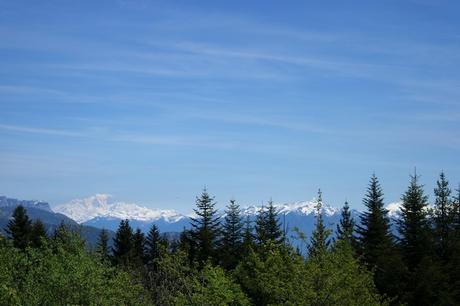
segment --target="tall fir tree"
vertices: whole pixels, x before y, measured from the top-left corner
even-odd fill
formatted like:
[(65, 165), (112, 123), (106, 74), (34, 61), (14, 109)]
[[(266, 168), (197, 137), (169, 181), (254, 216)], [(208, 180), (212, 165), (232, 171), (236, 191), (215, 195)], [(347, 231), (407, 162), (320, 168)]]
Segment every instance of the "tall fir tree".
[(32, 223), (31, 228), (30, 243), (32, 247), (38, 248), (42, 246), (43, 246), (43, 241), (47, 239), (47, 232), (44, 224), (39, 218)]
[(21, 204), (14, 209), (12, 216), (12, 219), (9, 221), (7, 226), (6, 231), (9, 237), (13, 242), (13, 246), (20, 249), (25, 249), (30, 244), (31, 226), (31, 221), (28, 216), (25, 208)]
[(451, 248), (452, 252), (447, 266), (448, 275), (448, 279), (450, 286), (450, 291), (453, 299), (460, 305), (460, 186), (456, 190), (455, 195), (453, 198), (453, 206), (454, 208), (452, 213), (453, 227), (453, 232), (451, 242)]
[(133, 231), (130, 225), (128, 220), (122, 220), (113, 239), (113, 243), (112, 252), (115, 263), (120, 264), (126, 265), (130, 263), (132, 254), (133, 246)]
[(371, 267), (376, 266), (383, 249), (392, 247), (394, 240), (390, 228), (390, 224), (386, 209), (384, 207), (383, 192), (377, 177), (374, 174), (371, 178), (363, 203), (367, 210), (360, 215), (360, 223), (357, 227), (359, 252), (363, 257), (365, 262)]
[(189, 261), (189, 263), (193, 263), (197, 258), (197, 241), (194, 239), (193, 234), (193, 229), (187, 229), (184, 227), (179, 237), (178, 251), (182, 251), (186, 254)]
[(281, 244), (284, 240), (283, 230), (281, 228), (279, 217), (279, 213), (271, 199), (268, 203), (266, 210), (266, 219), (265, 223), (266, 238), (270, 241), (276, 244)]
[(267, 242), (266, 232), (267, 232), (265, 228), (266, 227), (266, 223), (267, 217), (266, 218), (267, 212), (263, 204), (262, 204), (257, 214), (255, 222), (255, 236), (256, 240), (259, 245), (262, 245)]
[(134, 262), (138, 265), (139, 265), (143, 264), (145, 257), (145, 236), (142, 231), (141, 231), (138, 227), (133, 235), (133, 242), (132, 257)]
[(216, 204), (213, 197), (210, 196), (205, 187), (201, 195), (202, 196), (196, 198), (196, 208), (194, 211), (198, 218), (191, 218), (192, 232), (191, 230), (192, 238), (196, 246), (196, 259), (201, 264), (210, 259), (214, 259), (216, 249), (218, 245), (218, 241), (220, 234), (220, 218), (217, 214), (217, 211), (215, 207)]
[(405, 268), (399, 251), (396, 245), (395, 240), (391, 232), (390, 223), (387, 210), (384, 207), (383, 191), (380, 185), (378, 178), (373, 173), (366, 194), (363, 200), (366, 210), (360, 216), (360, 224), (357, 225), (357, 239), (356, 243), (357, 253), (369, 270), (374, 271), (374, 283), (381, 293), (384, 293), (398, 301), (403, 291)]
[(431, 255), (430, 230), (430, 226), (428, 216), (428, 198), (424, 193), (423, 186), (418, 183), (418, 177), (415, 173), (411, 178), (409, 187), (402, 197), (401, 217), (398, 221), (398, 229), (400, 236), (400, 244), (402, 251), (403, 257), (409, 270), (412, 271), (419, 265), (423, 257)]
[(332, 232), (328, 229), (327, 229), (324, 223), (323, 216), (323, 206), (322, 193), (319, 188), (317, 202), (315, 207), (316, 213), (315, 217), (316, 219), (315, 228), (310, 239), (310, 243), (308, 247), (308, 254), (310, 258), (320, 257), (322, 255), (327, 251), (330, 243), (329, 237)]
[(449, 240), (453, 224), (453, 218), (454, 204), (450, 197), (451, 193), (448, 181), (445, 176), (444, 172), (441, 172), (436, 188), (434, 189), (435, 199), (435, 204), (433, 213), (435, 246), (437, 254), (441, 259), (443, 261), (447, 261), (449, 254)]
[(109, 238), (108, 233), (106, 229), (102, 229), (99, 234), (97, 243), (96, 248), (96, 253), (104, 260), (108, 260), (110, 256), (109, 245)]
[(252, 248), (253, 250), (255, 246), (254, 235), (254, 228), (252, 224), (252, 222), (249, 216), (246, 216), (246, 218), (244, 222), (244, 226), (242, 236), (242, 251), (243, 255), (247, 255), (250, 251)]
[(222, 229), (222, 233), (221, 250), (222, 248), (221, 257), (222, 265), (228, 269), (233, 269), (238, 262), (241, 255), (243, 223), (241, 217), (241, 211), (239, 206), (234, 199), (232, 199), (226, 209), (225, 214), (224, 223)]
[(460, 235), (460, 184), (456, 190), (456, 194), (453, 198), (453, 206), (452, 219), (454, 231), (459, 233)]
[(153, 224), (150, 229), (147, 235), (145, 243), (146, 253), (146, 260), (147, 264), (151, 267), (155, 266), (156, 260), (157, 262), (160, 257), (161, 239), (160, 233), (157, 226)]
[(428, 214), (428, 197), (424, 194), (423, 185), (419, 184), (419, 178), (415, 172), (411, 177), (409, 187), (403, 195), (400, 219), (398, 221), (398, 229), (400, 237), (400, 245), (403, 258), (408, 270), (407, 277), (407, 284), (403, 301), (410, 305), (431, 305), (439, 303), (445, 305), (448, 298), (445, 280), (440, 266), (434, 258), (435, 251), (432, 230)]
[(350, 244), (350, 246), (354, 246), (355, 244), (354, 234), (355, 226), (355, 222), (351, 215), (351, 213), (349, 205), (347, 201), (346, 201), (343, 206), (341, 212), (341, 218), (339, 222), (336, 227), (336, 234), (337, 240), (344, 241)]
[(279, 245), (284, 241), (284, 236), (281, 227), (277, 210), (271, 199), (266, 207), (262, 205), (256, 218), (256, 224), (255, 228), (257, 241), (260, 246), (268, 242), (270, 242)]

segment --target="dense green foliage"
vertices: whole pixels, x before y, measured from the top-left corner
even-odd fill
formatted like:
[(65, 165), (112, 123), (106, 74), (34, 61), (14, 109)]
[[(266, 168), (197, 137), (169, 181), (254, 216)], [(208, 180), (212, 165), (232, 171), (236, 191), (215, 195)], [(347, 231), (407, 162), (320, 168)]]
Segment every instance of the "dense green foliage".
[[(145, 236), (139, 229), (132, 230), (128, 220), (121, 221), (111, 248), (107, 231), (101, 231), (95, 250), (88, 249), (78, 233), (72, 232), (62, 223), (49, 236), (39, 219), (31, 222), (24, 207), (17, 207), (6, 229), (7, 237), (0, 236), (0, 305), (220, 305), (460, 305), (460, 189), (453, 194), (443, 172), (436, 186), (433, 210), (429, 208), (428, 199), (416, 175), (412, 176), (408, 188), (402, 196), (401, 214), (397, 219), (391, 221), (383, 205), (383, 191), (376, 176), (372, 176), (363, 203), (367, 207), (356, 224), (347, 202), (343, 208), (340, 222), (335, 225), (336, 237), (332, 236), (332, 225), (324, 223), (322, 193), (318, 193), (315, 228), (312, 233), (302, 233), (297, 228), (298, 239), (307, 244), (306, 248), (294, 249), (281, 225), (278, 212), (272, 201), (262, 208), (254, 220), (247, 218), (242, 221), (240, 209), (235, 200), (231, 200), (222, 219), (217, 213), (215, 200), (205, 189), (197, 199), (196, 218), (192, 219), (191, 230), (184, 230), (177, 241), (167, 241), (154, 224)], [(398, 234), (394, 235), (391, 230), (392, 221), (397, 226)]]
[(67, 232), (65, 242), (60, 239), (54, 239), (39, 248), (27, 248), (23, 250), (7, 245), (0, 247), (0, 305), (146, 305), (150, 304), (148, 296), (139, 281), (132, 278), (129, 274), (100, 261), (85, 250), (83, 242), (76, 233)]

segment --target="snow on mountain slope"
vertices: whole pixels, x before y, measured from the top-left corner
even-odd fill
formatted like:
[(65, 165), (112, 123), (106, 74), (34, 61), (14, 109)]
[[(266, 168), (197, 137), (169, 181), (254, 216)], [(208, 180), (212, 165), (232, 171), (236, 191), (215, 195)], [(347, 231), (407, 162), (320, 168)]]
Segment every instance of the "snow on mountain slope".
[(176, 222), (185, 217), (173, 210), (168, 210), (152, 209), (132, 203), (118, 202), (112, 202), (112, 198), (111, 195), (105, 194), (97, 194), (86, 198), (73, 200), (65, 204), (59, 205), (54, 208), (55, 212), (61, 213), (71, 218), (77, 222), (82, 223), (98, 217), (125, 219), (144, 221), (152, 221), (162, 219), (168, 222)]
[[(393, 217), (397, 218), (401, 216), (402, 201), (398, 201), (400, 202), (392, 202), (385, 206), (388, 212), (388, 216), (393, 218)], [(428, 204), (425, 208), (426, 213), (430, 213), (430, 210), (434, 209), (434, 205), (432, 204)]]
[[(59, 205), (54, 208), (54, 211), (66, 215), (79, 223), (83, 223), (92, 220), (96, 223), (98, 219), (126, 219), (147, 222), (151, 222), (161, 220), (167, 223), (174, 223), (192, 217), (196, 217), (194, 213), (188, 214), (181, 214), (174, 210), (168, 210), (152, 209), (132, 203), (120, 202), (113, 201), (111, 195), (105, 194), (97, 194), (86, 198), (73, 200), (65, 204)], [(315, 212), (315, 206), (317, 202), (314, 199), (309, 201), (301, 201), (292, 203), (278, 204), (273, 204), (280, 215), (305, 216), (314, 216)], [(323, 212), (326, 217), (336, 217), (340, 216), (340, 209), (323, 203)], [(398, 217), (400, 210), (401, 202), (394, 202), (386, 206), (390, 217)], [(242, 215), (252, 217), (258, 214), (262, 206), (248, 206), (242, 208)], [(354, 211), (356, 215), (360, 212)]]
[[(296, 213), (300, 215), (306, 215), (315, 214), (316, 210), (315, 206), (318, 203), (314, 200), (310, 201), (301, 201), (292, 203), (278, 204), (274, 204), (275, 207), (280, 214), (287, 214)], [(331, 216), (340, 212), (340, 209), (331, 206), (327, 204), (323, 203), (323, 213), (328, 216)], [(249, 206), (242, 209), (242, 215), (255, 215), (260, 211), (261, 206)]]
[[(118, 202), (113, 201), (111, 195), (105, 194), (98, 194), (82, 199), (74, 199), (69, 202), (55, 207), (53, 211), (66, 215), (79, 223), (83, 223), (96, 218), (108, 218), (125, 219), (141, 221), (153, 221), (161, 219), (171, 223), (176, 222), (184, 218), (195, 217), (194, 213), (186, 215), (181, 214), (173, 210), (168, 210), (152, 209), (132, 203)], [(276, 209), (282, 214), (288, 214), (295, 213), (301, 215), (310, 215), (315, 213), (316, 200), (284, 204), (275, 204)], [(259, 211), (262, 206), (249, 206), (242, 209), (242, 216), (255, 216)], [(323, 210), (326, 216), (330, 216), (339, 213), (339, 209), (333, 207), (326, 204), (324, 204)]]
[(392, 202), (394, 203), (390, 203), (387, 205), (385, 207), (388, 212), (388, 216), (392, 218), (393, 217), (397, 217), (400, 215), (401, 211), (402, 202)]

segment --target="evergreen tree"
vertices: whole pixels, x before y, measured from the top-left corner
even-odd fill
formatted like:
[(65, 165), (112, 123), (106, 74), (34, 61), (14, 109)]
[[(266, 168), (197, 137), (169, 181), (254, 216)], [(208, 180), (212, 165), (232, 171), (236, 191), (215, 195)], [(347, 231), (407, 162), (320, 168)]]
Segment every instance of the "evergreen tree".
[(201, 195), (202, 196), (196, 198), (196, 204), (197, 208), (194, 211), (198, 217), (196, 218), (191, 218), (192, 231), (191, 233), (197, 249), (197, 258), (198, 262), (203, 263), (208, 259), (214, 257), (220, 233), (220, 218), (217, 214), (217, 210), (215, 208), (216, 203), (214, 202), (214, 198), (210, 196), (205, 187)]
[(336, 232), (337, 240), (349, 242), (348, 243), (352, 246), (356, 245), (355, 244), (354, 236), (353, 235), (355, 226), (355, 222), (351, 215), (351, 213), (348, 202), (346, 201), (342, 209), (341, 214), (341, 219), (339, 223), (336, 228)]
[(160, 255), (160, 247), (161, 239), (160, 234), (158, 228), (155, 224), (153, 224), (150, 229), (146, 238), (145, 244), (146, 252), (146, 262), (151, 266), (153, 266), (155, 261), (159, 259)]
[(460, 184), (458, 188), (456, 191), (456, 196), (454, 196), (453, 201), (454, 204), (453, 205), (452, 220), (453, 226), (455, 232), (460, 234)]
[(8, 223), (6, 231), (9, 236), (13, 241), (13, 246), (20, 249), (24, 249), (28, 246), (30, 242), (31, 226), (31, 221), (28, 216), (25, 208), (21, 204), (15, 208), (12, 215), (12, 219)]
[(37, 248), (42, 246), (43, 244), (43, 239), (47, 239), (47, 233), (45, 227), (43, 223), (39, 218), (32, 223), (31, 230), (31, 235), (30, 240), (31, 246)]
[(439, 180), (437, 182), (437, 187), (433, 190), (436, 197), (435, 201), (434, 214), (434, 222), (435, 236), (436, 250), (438, 255), (443, 261), (447, 260), (449, 244), (449, 238), (452, 227), (452, 218), (453, 204), (450, 198), (451, 190), (448, 181), (445, 177), (444, 172), (441, 172)]
[(452, 252), (447, 266), (448, 276), (448, 281), (450, 285), (450, 292), (453, 299), (458, 303), (460, 303), (460, 186), (459, 186), (453, 199), (454, 207), (452, 214), (453, 226), (453, 232), (451, 242), (451, 248)]
[(384, 208), (383, 193), (375, 173), (371, 178), (367, 193), (363, 201), (363, 203), (367, 210), (360, 215), (360, 223), (357, 227), (359, 250), (363, 257), (365, 262), (372, 268), (376, 265), (383, 249), (392, 247), (393, 243), (393, 237), (391, 234), (389, 220), (386, 209)]
[(226, 211), (225, 222), (223, 225), (221, 246), (222, 250), (222, 263), (225, 268), (232, 269), (235, 267), (238, 262), (240, 255), (242, 243), (242, 234), (243, 224), (241, 218), (241, 212), (239, 206), (233, 198), (227, 207)]
[(281, 228), (279, 220), (278, 213), (274, 205), (272, 199), (268, 203), (267, 207), (262, 206), (256, 218), (256, 224), (255, 228), (257, 241), (260, 246), (268, 242), (271, 242), (279, 245), (283, 242), (284, 238), (283, 232)]
[(189, 230), (184, 227), (184, 228), (180, 235), (179, 240), (179, 244), (178, 251), (185, 253), (188, 257), (189, 263), (193, 263), (197, 257), (197, 241), (193, 238), (193, 234), (192, 229)]
[(270, 200), (267, 207), (266, 214), (266, 218), (265, 227), (266, 235), (265, 235), (268, 241), (274, 242), (276, 244), (280, 244), (283, 242), (284, 238), (283, 232), (280, 225), (279, 221), (278, 212), (275, 207), (272, 200)]
[(265, 228), (266, 226), (267, 216), (267, 212), (264, 206), (265, 205), (262, 205), (257, 214), (255, 222), (255, 236), (256, 240), (259, 245), (262, 245), (267, 242), (268, 238), (267, 240), (266, 234), (267, 232)]
[(141, 230), (137, 228), (133, 236), (133, 252), (132, 256), (134, 261), (138, 264), (142, 264), (144, 260), (145, 248), (145, 237)]
[(109, 253), (109, 244), (108, 246), (109, 238), (108, 233), (106, 229), (102, 229), (99, 234), (99, 235), (96, 248), (96, 252), (101, 258), (105, 260), (109, 258), (110, 254)]
[(374, 271), (374, 282), (379, 291), (393, 298), (399, 299), (404, 289), (403, 283), (404, 283), (405, 268), (391, 232), (389, 220), (386, 209), (384, 207), (383, 192), (375, 173), (371, 178), (366, 194), (363, 200), (366, 210), (360, 216), (360, 224), (357, 225), (357, 253), (370, 271)]
[(433, 242), (430, 224), (428, 216), (428, 198), (424, 193), (423, 186), (418, 183), (418, 177), (415, 173), (411, 178), (409, 187), (402, 197), (401, 215), (398, 224), (398, 229), (400, 236), (400, 245), (404, 261), (408, 270), (404, 301), (411, 305), (432, 305), (442, 300), (445, 283), (443, 281), (442, 271), (436, 261), (433, 260), (434, 251), (433, 246)]
[(113, 239), (113, 244), (112, 251), (114, 259), (117, 264), (122, 264), (127, 265), (131, 260), (132, 251), (133, 247), (133, 231), (130, 225), (128, 220), (122, 220)]
[(424, 195), (423, 186), (418, 184), (418, 177), (415, 173), (411, 178), (410, 184), (402, 199), (401, 216), (398, 222), (398, 229), (400, 236), (400, 241), (403, 257), (409, 270), (412, 271), (418, 266), (422, 259), (424, 257), (430, 254), (430, 245), (428, 212), (427, 208), (428, 204), (427, 200), (428, 196)]
[(242, 235), (242, 248), (243, 254), (247, 255), (252, 248), (253, 250), (255, 244), (254, 239), (254, 228), (251, 221), (249, 216), (247, 216), (245, 221), (244, 223), (244, 227)]
[(330, 230), (326, 228), (324, 224), (323, 215), (323, 210), (322, 193), (320, 189), (318, 191), (318, 197), (316, 207), (315, 206), (316, 212), (316, 217), (315, 215), (316, 221), (315, 228), (310, 239), (310, 243), (308, 247), (308, 253), (310, 258), (314, 258), (323, 255), (328, 249), (330, 242), (329, 238), (330, 234)]

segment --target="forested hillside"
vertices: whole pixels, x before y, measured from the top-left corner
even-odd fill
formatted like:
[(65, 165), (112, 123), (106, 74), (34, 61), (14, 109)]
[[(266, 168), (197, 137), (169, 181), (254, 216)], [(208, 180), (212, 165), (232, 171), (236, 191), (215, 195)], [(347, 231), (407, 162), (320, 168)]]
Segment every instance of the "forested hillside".
[[(363, 200), (366, 209), (355, 221), (346, 202), (343, 207), (341, 221), (332, 228), (324, 222), (322, 192), (318, 190), (315, 227), (312, 233), (304, 233), (298, 229), (294, 229), (295, 236), (287, 235), (280, 222), (278, 212), (271, 201), (260, 210), (255, 221), (242, 217), (240, 207), (234, 199), (229, 202), (223, 218), (217, 213), (215, 200), (205, 188), (196, 200), (195, 217), (191, 221), (191, 229), (185, 229), (177, 240), (165, 239), (154, 224), (145, 235), (141, 230), (132, 228), (128, 220), (121, 221), (112, 244), (106, 230), (100, 233), (96, 247), (88, 251), (81, 236), (62, 223), (51, 235), (46, 233), (42, 222), (30, 220), (25, 207), (17, 206), (5, 230), (7, 237), (0, 237), (0, 302), (4, 305), (404, 305), (455, 305), (460, 303), (460, 189), (452, 190), (445, 175), (441, 173), (435, 191), (435, 201), (429, 205), (425, 189), (420, 185), (418, 175), (411, 176), (408, 186), (402, 195), (402, 212), (394, 225), (383, 205), (383, 189), (375, 175), (371, 177), (368, 188)], [(397, 228), (397, 236), (391, 229), (392, 225)]]

